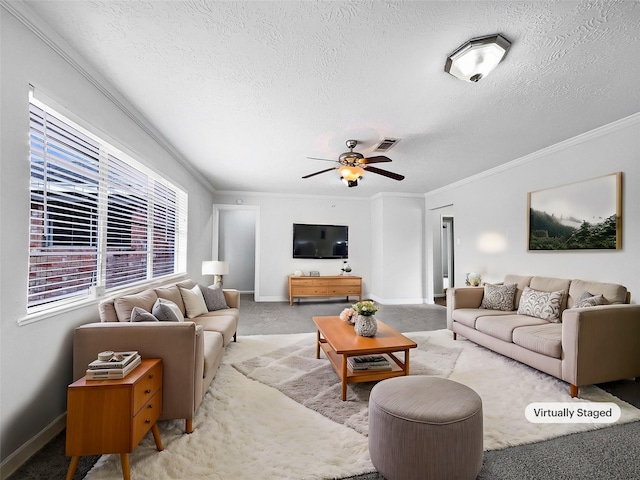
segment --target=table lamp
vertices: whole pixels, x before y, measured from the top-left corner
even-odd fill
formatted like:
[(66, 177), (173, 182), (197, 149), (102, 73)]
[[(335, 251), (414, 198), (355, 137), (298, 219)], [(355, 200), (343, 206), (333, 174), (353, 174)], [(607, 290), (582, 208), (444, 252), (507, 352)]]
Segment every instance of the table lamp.
[(214, 275), (214, 284), (220, 283), (222, 287), (222, 275), (229, 274), (229, 267), (227, 262), (223, 261), (202, 261), (202, 275)]

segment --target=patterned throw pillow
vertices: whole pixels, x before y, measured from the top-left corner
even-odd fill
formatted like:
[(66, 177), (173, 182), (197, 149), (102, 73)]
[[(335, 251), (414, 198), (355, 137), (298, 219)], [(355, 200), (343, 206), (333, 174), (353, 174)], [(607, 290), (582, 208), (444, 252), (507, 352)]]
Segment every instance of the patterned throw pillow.
[(517, 313), (543, 319), (553, 323), (560, 323), (560, 310), (564, 294), (564, 291), (546, 292), (540, 291), (525, 287), (522, 295)]
[(184, 316), (181, 311), (177, 304), (171, 301), (162, 298), (158, 298), (155, 303), (152, 309), (152, 314), (160, 321), (177, 321), (179, 322), (184, 321)]
[(204, 298), (208, 311), (214, 311), (229, 308), (227, 304), (220, 284), (217, 284), (207, 287), (200, 285), (199, 286)]
[(516, 284), (500, 285), (484, 284), (484, 294), (480, 308), (486, 309), (506, 311), (510, 311), (514, 310), (514, 299), (516, 291)]
[(148, 312), (142, 308), (137, 306), (132, 309), (132, 312), (130, 322), (139, 322), (146, 321), (158, 322), (159, 320), (152, 314)]
[(578, 298), (575, 303), (574, 308), (583, 308), (588, 307), (609, 304), (602, 294), (597, 295), (593, 295), (585, 290)]

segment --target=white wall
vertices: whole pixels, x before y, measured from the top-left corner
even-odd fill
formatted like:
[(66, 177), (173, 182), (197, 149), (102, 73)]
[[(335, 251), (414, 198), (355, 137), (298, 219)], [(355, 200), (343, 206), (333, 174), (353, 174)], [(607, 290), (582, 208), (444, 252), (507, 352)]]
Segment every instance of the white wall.
[(29, 154), (27, 141), (29, 124), (28, 94), (30, 83), (80, 118), (89, 121), (99, 130), (115, 140), (138, 160), (149, 160), (146, 165), (172, 180), (189, 193), (189, 233), (187, 265), (188, 271), (200, 276), (200, 262), (210, 256), (212, 232), (212, 194), (200, 181), (178, 162), (174, 156), (91, 82), (53, 49), (0, 6), (1, 115), (0, 132), (0, 226), (0, 306), (1, 448), (0, 455), (3, 465), (12, 465), (28, 452), (29, 441), (51, 425), (53, 430), (60, 424), (66, 409), (66, 387), (72, 380), (72, 333), (76, 326), (98, 320), (97, 303), (21, 326), (16, 323), (26, 315), (29, 230)]
[[(363, 277), (363, 294), (382, 303), (422, 303), (424, 299), (424, 254), (423, 235), (424, 201), (422, 197), (409, 196), (379, 195), (372, 199), (365, 198), (274, 195), (254, 194), (243, 192), (217, 192), (214, 197), (217, 204), (232, 205), (241, 199), (243, 206), (258, 206), (260, 226), (256, 244), (258, 251), (258, 281), (256, 297), (257, 301), (283, 301), (288, 299), (287, 276), (299, 269), (306, 274), (311, 270), (319, 271), (321, 275), (339, 275), (342, 264), (340, 259), (292, 259), (292, 223), (307, 223), (349, 225), (349, 264), (354, 275)], [(383, 251), (392, 253), (383, 256)]]
[[(625, 285), (632, 292), (632, 303), (638, 303), (640, 290), (640, 188), (640, 114), (635, 115), (515, 161), (508, 165), (426, 195), (427, 227), (432, 233), (428, 238), (435, 238), (436, 220), (439, 216), (438, 207), (453, 204), (447, 211), (455, 216), (455, 237), (461, 242), (456, 247), (456, 285), (462, 286), (465, 272), (479, 272), (488, 282), (501, 281), (506, 274), (526, 274), (611, 282)], [(617, 251), (527, 252), (527, 193), (608, 174), (623, 171), (622, 249)]]
[(399, 196), (384, 194), (373, 199), (372, 218), (372, 254), (371, 263), (373, 283), (370, 293), (372, 298), (384, 304), (399, 304), (424, 303), (424, 274), (425, 270), (424, 259), (424, 199), (410, 196)]
[(371, 222), (370, 203), (368, 199), (335, 198), (307, 196), (285, 196), (227, 192), (216, 192), (215, 197), (215, 204), (235, 204), (238, 199), (242, 199), (244, 206), (259, 206), (259, 230), (256, 241), (259, 252), (259, 263), (256, 267), (258, 274), (258, 285), (256, 285), (256, 301), (288, 301), (287, 276), (301, 269), (306, 275), (311, 270), (319, 271), (321, 275), (339, 275), (342, 264), (341, 259), (293, 259), (292, 254), (293, 223), (305, 223), (349, 225), (349, 264), (353, 270), (351, 274), (363, 277), (363, 289), (367, 292), (369, 287), (371, 251)]

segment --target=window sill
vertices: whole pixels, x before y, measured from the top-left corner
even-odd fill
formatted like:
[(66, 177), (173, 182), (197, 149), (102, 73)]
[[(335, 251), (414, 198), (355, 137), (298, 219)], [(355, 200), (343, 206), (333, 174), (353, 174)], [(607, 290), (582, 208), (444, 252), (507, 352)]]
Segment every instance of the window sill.
[(110, 290), (102, 295), (86, 297), (75, 301), (66, 303), (28, 314), (17, 321), (19, 326), (23, 326), (50, 318), (82, 308), (98, 304), (107, 298), (136, 293), (147, 289), (161, 286), (167, 283), (181, 280), (186, 278), (187, 272), (170, 275), (158, 280), (153, 281), (117, 289)]

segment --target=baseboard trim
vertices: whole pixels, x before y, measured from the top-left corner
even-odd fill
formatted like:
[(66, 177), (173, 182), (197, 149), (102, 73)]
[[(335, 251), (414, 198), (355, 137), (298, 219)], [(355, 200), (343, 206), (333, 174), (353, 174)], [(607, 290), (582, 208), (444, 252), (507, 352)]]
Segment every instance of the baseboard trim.
[(0, 465), (0, 479), (5, 480), (16, 471), (34, 455), (61, 432), (66, 428), (66, 411), (47, 426), (6, 458)]

